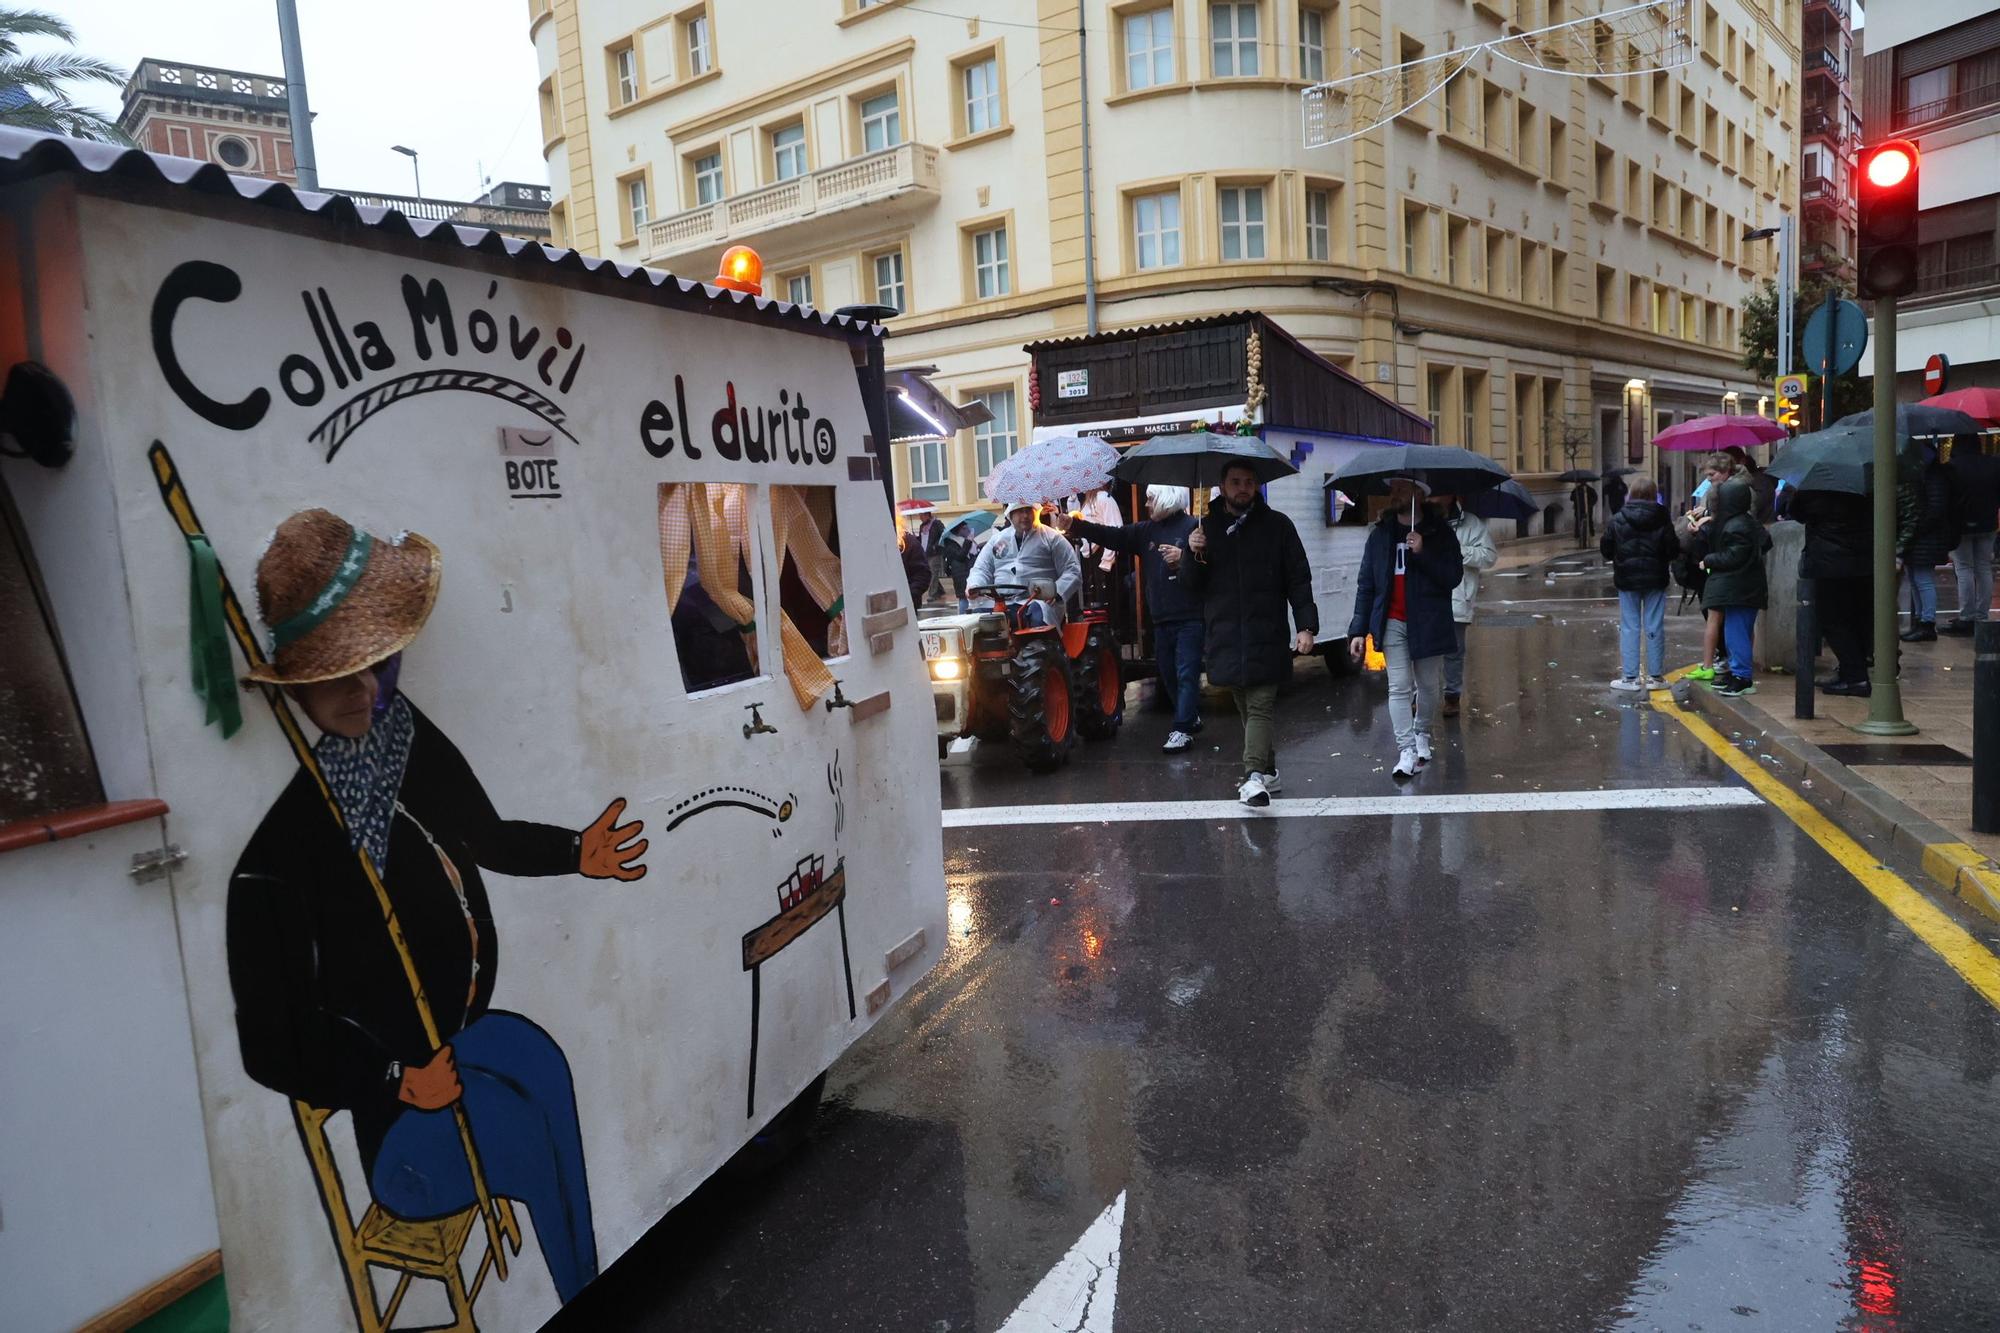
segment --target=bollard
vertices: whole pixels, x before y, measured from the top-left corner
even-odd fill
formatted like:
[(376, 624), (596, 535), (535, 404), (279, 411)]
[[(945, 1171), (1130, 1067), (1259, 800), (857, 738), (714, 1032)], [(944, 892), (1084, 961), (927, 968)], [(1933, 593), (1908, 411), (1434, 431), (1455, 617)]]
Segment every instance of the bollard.
[(1798, 581), (1797, 610), (1795, 629), (1795, 718), (1809, 720), (1815, 718), (1815, 686), (1816, 664), (1820, 637), (1816, 611), (1815, 580), (1801, 577)]
[(1974, 643), (1972, 828), (1981, 834), (2000, 833), (2000, 621), (1978, 621)]

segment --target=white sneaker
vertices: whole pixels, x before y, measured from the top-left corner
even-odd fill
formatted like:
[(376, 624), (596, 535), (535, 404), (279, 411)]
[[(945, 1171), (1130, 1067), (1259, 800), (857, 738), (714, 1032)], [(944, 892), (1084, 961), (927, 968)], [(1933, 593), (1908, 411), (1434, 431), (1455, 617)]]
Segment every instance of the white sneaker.
[(1393, 770), (1393, 777), (1399, 781), (1407, 781), (1416, 775), (1419, 764), (1415, 747), (1406, 747), (1401, 750), (1399, 758)]
[(1177, 752), (1187, 749), (1192, 741), (1192, 736), (1185, 732), (1175, 730), (1170, 733), (1162, 747), (1163, 752)]
[(1275, 770), (1262, 775), (1263, 780), (1266, 791), (1275, 794), (1282, 789), (1282, 781), (1279, 772)]
[(1419, 733), (1414, 739), (1414, 749), (1418, 767), (1422, 768), (1430, 763), (1433, 757), (1432, 738), (1427, 734)]
[(1619, 677), (1612, 680), (1609, 684), (1611, 689), (1626, 692), (1641, 692), (1648, 688), (1647, 684), (1643, 679)]
[(1661, 676), (1649, 676), (1643, 681), (1646, 691), (1664, 690), (1670, 688), (1669, 682)]
[(1239, 787), (1239, 800), (1245, 805), (1255, 807), (1265, 807), (1269, 805), (1270, 795), (1264, 774), (1252, 772), (1245, 777)]

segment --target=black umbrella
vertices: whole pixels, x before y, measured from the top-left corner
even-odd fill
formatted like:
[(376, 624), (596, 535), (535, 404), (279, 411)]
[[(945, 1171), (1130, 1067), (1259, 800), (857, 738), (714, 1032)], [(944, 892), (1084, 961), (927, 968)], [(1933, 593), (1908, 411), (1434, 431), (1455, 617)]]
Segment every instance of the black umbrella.
[(1765, 470), (1774, 477), (1801, 491), (1829, 491), (1865, 496), (1871, 494), (1874, 459), (1873, 425), (1853, 425), (1851, 417), (1828, 429), (1799, 436), (1780, 447)]
[(1509, 519), (1519, 521), (1531, 519), (1540, 512), (1540, 508), (1526, 489), (1516, 480), (1510, 478), (1497, 487), (1463, 495), (1460, 499), (1461, 508), (1483, 519)]
[(1643, 470), (1632, 466), (1619, 466), (1606, 469), (1603, 475), (1607, 478), (1637, 474)]
[[(1899, 404), (1895, 409), (1896, 434), (1900, 440), (1907, 440), (1913, 436), (1948, 436), (1984, 430), (1984, 425), (1972, 416), (1953, 409), (1915, 404)], [(1849, 415), (1834, 424), (1837, 429), (1851, 426), (1872, 428), (1874, 421), (1873, 409)]]
[(1248, 463), (1262, 484), (1296, 473), (1297, 468), (1259, 437), (1202, 431), (1160, 438), (1130, 449), (1111, 472), (1114, 479), (1136, 485), (1169, 485), (1196, 488), (1219, 485), (1225, 464)]
[(1601, 480), (1598, 473), (1584, 469), (1571, 469), (1558, 476), (1555, 480), (1560, 483), (1585, 484)]
[(1403, 446), (1374, 446), (1359, 451), (1327, 479), (1325, 486), (1336, 487), (1352, 495), (1386, 491), (1391, 480), (1400, 477), (1422, 481), (1432, 493), (1463, 495), (1491, 489), (1508, 480), (1510, 475), (1493, 460), (1463, 448), (1415, 444)]

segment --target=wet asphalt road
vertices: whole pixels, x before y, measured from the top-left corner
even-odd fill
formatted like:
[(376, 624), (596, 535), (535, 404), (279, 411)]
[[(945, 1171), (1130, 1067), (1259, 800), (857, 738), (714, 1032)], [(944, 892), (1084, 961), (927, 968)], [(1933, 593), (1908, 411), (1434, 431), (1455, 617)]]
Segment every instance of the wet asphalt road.
[[(1779, 812), (1745, 808), (1131, 823), (947, 830), (950, 951), (930, 978), (833, 1069), (813, 1136), (783, 1167), (755, 1181), (714, 1180), (608, 1272), (553, 1326), (567, 1329), (996, 1331), (1106, 1207), (1125, 1194), (1113, 1317), (1118, 1330), (1992, 1329), (2000, 1326), (2000, 1016)], [(1472, 644), (1468, 704), (1413, 794), (1740, 784), (1675, 721), (1603, 688), (1616, 663), (1615, 611), (1588, 563), (1490, 581)], [(1085, 748), (1062, 774), (1031, 779), (998, 747), (941, 769), (946, 807), (1231, 796), (1239, 731), (1225, 704), (1187, 758), (1159, 754), (1165, 718), (1135, 710), (1118, 741)], [(1384, 686), (1379, 676), (1336, 680), (1310, 664), (1280, 704), (1285, 796), (1393, 794)], [(1699, 635), (1693, 616), (1669, 620), (1672, 663), (1690, 661)]]

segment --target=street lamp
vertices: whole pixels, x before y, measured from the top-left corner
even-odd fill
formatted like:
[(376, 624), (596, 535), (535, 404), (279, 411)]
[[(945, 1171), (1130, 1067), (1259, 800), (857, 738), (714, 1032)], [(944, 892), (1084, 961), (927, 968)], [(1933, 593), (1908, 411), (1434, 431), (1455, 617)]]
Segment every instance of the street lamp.
[(1746, 242), (1776, 238), (1778, 242), (1778, 328), (1777, 373), (1782, 375), (1791, 373), (1793, 365), (1793, 335), (1796, 268), (1794, 257), (1793, 221), (1790, 215), (1784, 215), (1777, 226), (1745, 229), (1741, 239)]
[(392, 145), (392, 151), (406, 156), (412, 161), (413, 173), (415, 180), (415, 198), (422, 200), (421, 181), (418, 150), (401, 145)]

